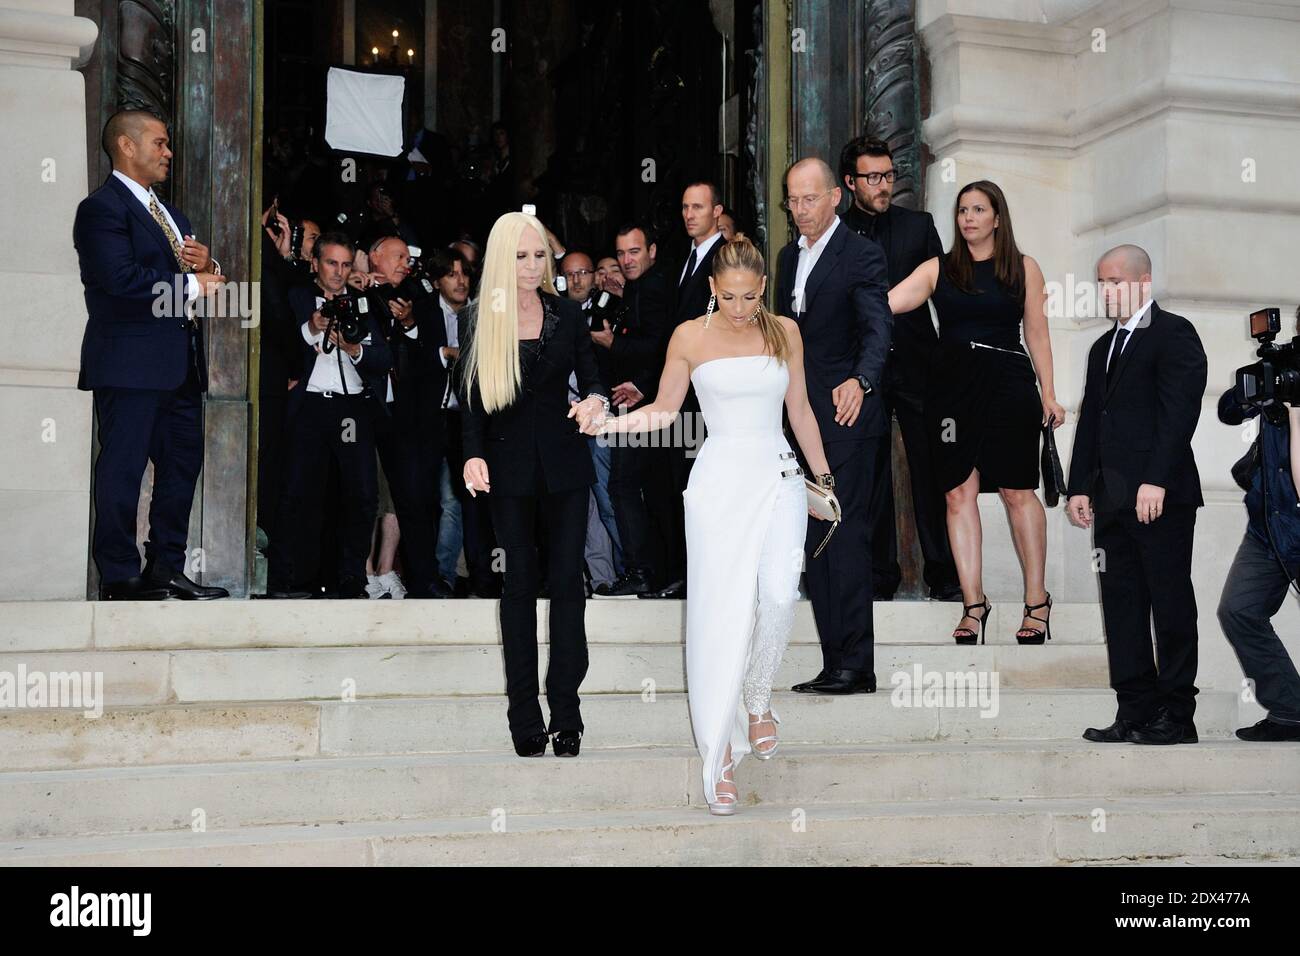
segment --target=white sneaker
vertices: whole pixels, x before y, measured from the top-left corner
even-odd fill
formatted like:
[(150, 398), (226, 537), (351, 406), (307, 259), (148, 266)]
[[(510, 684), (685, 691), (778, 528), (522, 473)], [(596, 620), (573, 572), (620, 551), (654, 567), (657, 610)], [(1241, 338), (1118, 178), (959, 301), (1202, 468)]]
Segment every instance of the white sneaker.
[(367, 583), (365, 587), (365, 591), (369, 599), (379, 599), (387, 596), (386, 589), (379, 576), (367, 574)]
[(391, 571), (378, 578), (379, 583), (385, 588), (387, 595), (393, 599), (402, 599), (407, 595), (407, 590), (397, 573), (395, 571)]

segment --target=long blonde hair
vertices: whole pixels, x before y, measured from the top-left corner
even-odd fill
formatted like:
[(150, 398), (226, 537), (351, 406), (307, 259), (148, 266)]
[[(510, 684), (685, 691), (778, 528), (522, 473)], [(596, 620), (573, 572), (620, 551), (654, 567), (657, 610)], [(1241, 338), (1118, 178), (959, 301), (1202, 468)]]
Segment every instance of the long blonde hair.
[[(766, 274), (765, 261), (760, 251), (743, 233), (737, 232), (730, 241), (723, 243), (714, 257), (712, 267), (712, 275), (715, 281), (720, 274), (733, 269), (748, 271), (761, 278)], [(757, 324), (765, 342), (765, 351), (783, 364), (789, 360), (789, 342), (784, 328), (777, 315), (769, 311), (760, 299), (757, 311)]]
[(554, 264), (545, 228), (535, 216), (520, 212), (509, 212), (498, 218), (489, 235), (483, 262), (473, 335), (465, 360), (465, 391), (470, 397), (477, 382), (484, 410), (490, 414), (510, 406), (518, 396), (521, 380), (519, 353), (518, 300), (516, 258), (521, 236), (526, 228), (533, 228), (548, 252), (540, 290), (556, 295), (554, 283)]

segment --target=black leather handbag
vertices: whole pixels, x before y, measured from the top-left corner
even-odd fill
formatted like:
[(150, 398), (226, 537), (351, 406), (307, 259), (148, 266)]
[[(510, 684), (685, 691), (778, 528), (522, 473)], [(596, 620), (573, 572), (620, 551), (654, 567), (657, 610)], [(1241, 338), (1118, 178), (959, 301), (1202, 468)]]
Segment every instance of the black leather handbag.
[(1054, 438), (1053, 417), (1043, 426), (1043, 440), (1041, 452), (1041, 467), (1043, 483), (1043, 498), (1047, 507), (1055, 507), (1066, 492), (1064, 474)]

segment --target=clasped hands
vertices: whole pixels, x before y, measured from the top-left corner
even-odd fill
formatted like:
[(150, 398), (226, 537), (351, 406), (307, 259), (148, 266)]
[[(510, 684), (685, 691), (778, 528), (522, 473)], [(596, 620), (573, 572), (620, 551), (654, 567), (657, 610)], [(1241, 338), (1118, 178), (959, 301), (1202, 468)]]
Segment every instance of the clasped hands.
[(599, 397), (591, 396), (580, 402), (570, 400), (570, 409), (567, 418), (576, 418), (580, 433), (593, 436), (600, 433), (600, 427), (604, 424), (606, 419), (605, 404)]

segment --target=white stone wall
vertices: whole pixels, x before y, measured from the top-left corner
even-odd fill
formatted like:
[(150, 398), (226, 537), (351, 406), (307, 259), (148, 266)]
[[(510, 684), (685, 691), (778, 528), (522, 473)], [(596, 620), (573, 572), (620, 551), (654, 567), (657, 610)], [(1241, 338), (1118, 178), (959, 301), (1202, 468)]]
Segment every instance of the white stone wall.
[(0, 0), (0, 127), (4, 132), (4, 160), (0, 186), (0, 432), (0, 599), (84, 598), (87, 569), (92, 408), (89, 394), (75, 390), (80, 348), (86, 315), (71, 232), (76, 205), (87, 193), (84, 81), (75, 67), (96, 39), (94, 23), (73, 15), (74, 0)]
[[(1214, 617), (1222, 583), (1245, 526), (1245, 512), (1228, 468), (1247, 449), (1240, 432), (1218, 424), (1214, 406), (1236, 368), (1254, 359), (1244, 317), (1255, 308), (1279, 305), (1289, 323), (1300, 300), (1297, 242), (1300, 227), (1300, 0), (1246, 3), (1208, 0), (917, 0), (917, 23), (930, 63), (933, 96), (923, 135), (936, 157), (927, 181), (929, 204), (946, 245), (952, 238), (952, 205), (960, 185), (984, 177), (998, 182), (1007, 194), (1020, 247), (1039, 261), (1049, 282), (1089, 279), (1099, 252), (1122, 242), (1137, 242), (1152, 254), (1156, 299), (1195, 323), (1209, 356), (1209, 383), (1194, 444), (1207, 503), (1199, 515), (1194, 569), (1201, 625), (1202, 687), (1238, 687), (1242, 675)], [(1058, 315), (1051, 320), (1057, 394), (1071, 416), (1057, 434), (1067, 464), (1089, 347), (1108, 325)], [(1060, 508), (1049, 513), (1048, 588), (1063, 601), (1096, 600), (1098, 579), (1091, 569), (1091, 535), (1068, 525)], [(994, 599), (1015, 600), (1022, 592), (1020, 573), (999, 499), (984, 496), (986, 590)], [(1294, 658), (1300, 655), (1296, 601), (1289, 601), (1277, 623)]]

